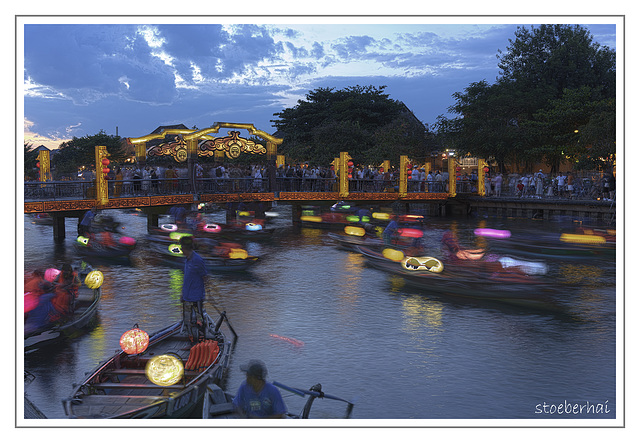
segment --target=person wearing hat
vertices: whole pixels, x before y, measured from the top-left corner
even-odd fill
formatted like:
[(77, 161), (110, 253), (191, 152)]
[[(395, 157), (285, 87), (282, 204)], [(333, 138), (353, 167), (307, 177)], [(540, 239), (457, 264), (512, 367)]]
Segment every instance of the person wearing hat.
[(246, 372), (246, 380), (241, 384), (233, 401), (233, 406), (237, 413), (247, 418), (286, 418), (287, 410), (279, 390), (272, 384), (266, 381), (267, 369), (265, 364), (259, 360), (250, 360), (248, 363), (240, 366), (241, 371)]

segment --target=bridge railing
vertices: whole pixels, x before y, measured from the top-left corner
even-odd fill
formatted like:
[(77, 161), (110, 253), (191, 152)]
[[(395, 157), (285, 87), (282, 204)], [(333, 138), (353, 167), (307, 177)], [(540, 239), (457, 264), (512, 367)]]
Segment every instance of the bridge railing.
[[(107, 182), (109, 199), (145, 196), (153, 196), (196, 193), (201, 194), (223, 194), (273, 192), (338, 192), (338, 182), (337, 178), (277, 177), (274, 183), (274, 188), (270, 189), (269, 178), (262, 178), (244, 177), (240, 178), (200, 178), (195, 181), (195, 189), (191, 189), (190, 182), (187, 178), (174, 178), (111, 180)], [(24, 201), (96, 199), (95, 183), (90, 180), (63, 180), (65, 181), (24, 182)], [(349, 193), (365, 193), (398, 192), (398, 180), (364, 179), (349, 179)], [(430, 186), (424, 182), (409, 182), (408, 192), (446, 192), (444, 187)]]

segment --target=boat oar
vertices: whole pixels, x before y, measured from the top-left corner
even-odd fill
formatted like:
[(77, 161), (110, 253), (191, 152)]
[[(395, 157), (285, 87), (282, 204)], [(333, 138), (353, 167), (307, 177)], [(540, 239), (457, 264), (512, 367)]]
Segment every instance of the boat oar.
[(238, 336), (238, 335), (230, 323), (226, 314), (226, 311), (221, 312), (215, 305), (216, 304), (211, 303), (214, 308), (223, 319), (224, 319), (230, 330), (234, 335), (237, 340)]
[(276, 381), (273, 381), (273, 385), (293, 393), (302, 397), (308, 395), (317, 398), (326, 398), (344, 402), (348, 404), (347, 409), (346, 417), (344, 418), (349, 418), (352, 412), (355, 403), (349, 401), (332, 395), (326, 394), (320, 390), (321, 386), (319, 385), (313, 386), (318, 388), (318, 390), (307, 390), (288, 386)]

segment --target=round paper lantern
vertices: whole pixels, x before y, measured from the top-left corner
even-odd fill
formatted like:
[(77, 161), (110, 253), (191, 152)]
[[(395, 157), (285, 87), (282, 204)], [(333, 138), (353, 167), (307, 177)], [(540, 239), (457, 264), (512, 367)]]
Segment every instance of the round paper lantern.
[(45, 271), (45, 280), (50, 281), (48, 282), (53, 282), (56, 278), (61, 272), (60, 270), (54, 268), (50, 268)]
[(193, 235), (189, 233), (177, 232), (171, 232), (169, 235), (170, 238), (174, 240), (180, 240), (182, 237), (191, 236)]
[(387, 248), (383, 250), (383, 256), (388, 259), (394, 261), (399, 262), (403, 260), (404, 258), (404, 253), (401, 251), (393, 249)]
[(488, 167), (484, 167), (483, 170), (485, 173), (488, 172), (489, 172), (489, 168)]
[(231, 248), (228, 254), (230, 259), (244, 259), (248, 258), (248, 254), (246, 250), (239, 248)]
[(151, 358), (145, 368), (145, 372), (148, 379), (153, 383), (160, 386), (171, 386), (180, 381), (184, 373), (184, 366), (180, 359), (172, 355), (166, 354)]
[(40, 168), (40, 162), (37, 162), (36, 165), (37, 168)]
[(102, 170), (103, 174), (108, 174), (110, 171), (110, 169), (108, 168), (103, 168)]
[(100, 287), (104, 281), (104, 277), (101, 271), (95, 270), (89, 272), (85, 278), (85, 285), (91, 289), (96, 289)]
[(76, 241), (81, 244), (86, 246), (87, 244), (88, 246), (89, 238), (82, 236), (78, 236)]
[(352, 226), (347, 226), (343, 229), (347, 235), (358, 236), (363, 236), (365, 235), (365, 231), (362, 227)]
[(203, 227), (203, 231), (213, 233), (217, 233), (221, 231), (221, 226), (217, 224), (207, 224)]
[(262, 230), (262, 226), (259, 224), (252, 223), (248, 223), (245, 225), (245, 229), (249, 231), (257, 231)]
[(178, 229), (177, 225), (173, 224), (162, 224), (160, 227), (162, 231), (172, 232), (176, 231)]
[(120, 243), (128, 246), (135, 246), (137, 242), (136, 241), (134, 238), (126, 236), (124, 236), (119, 239), (119, 241)]
[(101, 162), (102, 162), (102, 165), (107, 166), (110, 164), (110, 160), (107, 158), (103, 158)]
[(424, 234), (422, 230), (410, 228), (402, 228), (398, 230), (399, 235), (403, 237), (416, 238), (422, 238)]
[(486, 228), (478, 228), (474, 230), (474, 234), (477, 236), (495, 238), (508, 238), (511, 236), (511, 232), (508, 230), (498, 230)]
[(126, 354), (130, 355), (135, 354), (139, 354), (143, 352), (147, 349), (149, 342), (149, 335), (144, 331), (138, 328), (138, 325), (136, 324), (133, 329), (127, 331), (121, 336), (120, 341), (120, 347)]
[(183, 252), (180, 245), (178, 244), (173, 244), (169, 245), (168, 249), (171, 254), (177, 256), (182, 256), (183, 254)]

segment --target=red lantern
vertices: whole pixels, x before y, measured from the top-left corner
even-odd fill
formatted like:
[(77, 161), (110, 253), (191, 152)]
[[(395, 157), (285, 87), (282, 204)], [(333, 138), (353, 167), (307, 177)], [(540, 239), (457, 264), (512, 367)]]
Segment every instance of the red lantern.
[(484, 167), (483, 169), (485, 173), (489, 172), (489, 168), (488, 167)]
[(36, 165), (37, 168), (40, 168), (40, 162), (37, 162)]
[(350, 167), (351, 167), (355, 164), (351, 161), (348, 161), (347, 165)]
[(139, 354), (143, 352), (147, 349), (149, 342), (149, 335), (144, 331), (138, 328), (136, 323), (133, 328), (122, 335), (120, 340), (120, 344), (121, 348), (125, 353), (130, 355), (135, 354)]
[(108, 158), (104, 158), (102, 159), (102, 163), (104, 166), (108, 166), (110, 164), (110, 160)]
[(457, 166), (459, 167), (456, 167), (456, 172), (460, 172), (461, 171), (461, 167)]
[(104, 175), (105, 173), (105, 175), (109, 173), (110, 171), (110, 169), (108, 168), (103, 168), (102, 171)]

